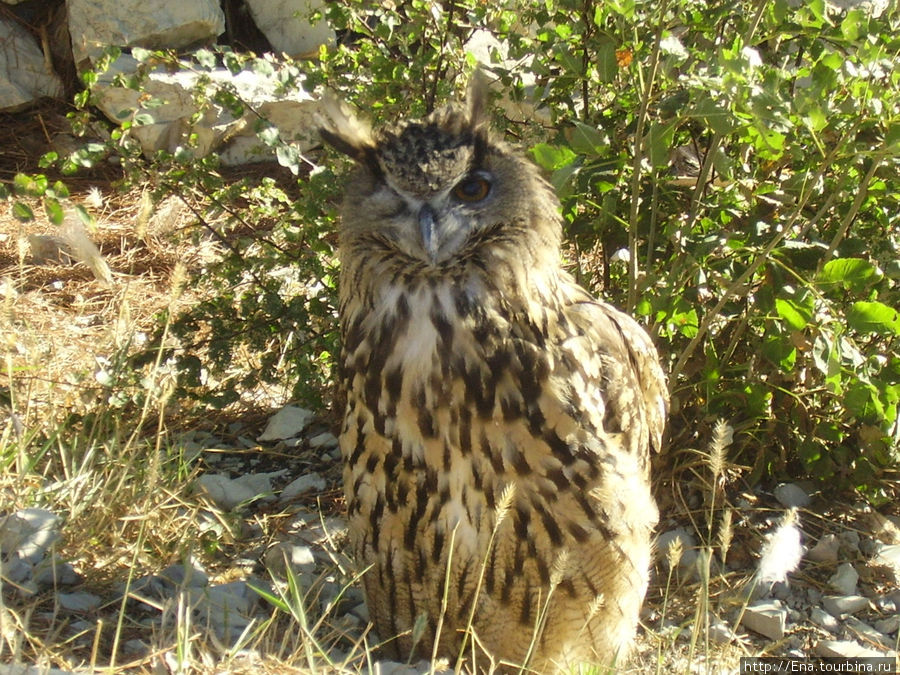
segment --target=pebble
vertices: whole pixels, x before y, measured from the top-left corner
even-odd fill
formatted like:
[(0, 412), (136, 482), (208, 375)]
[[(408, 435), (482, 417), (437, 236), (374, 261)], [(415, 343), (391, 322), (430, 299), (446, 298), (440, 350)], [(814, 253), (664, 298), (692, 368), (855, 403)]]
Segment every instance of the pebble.
[(268, 473), (252, 473), (232, 478), (225, 474), (204, 474), (197, 479), (196, 484), (199, 490), (205, 493), (216, 506), (227, 511), (231, 511), (240, 505), (252, 503), (257, 500), (270, 501), (274, 498), (272, 494), (273, 490), (271, 479), (286, 474), (287, 470)]
[(331, 432), (324, 432), (310, 438), (308, 442), (310, 447), (314, 449), (322, 448), (326, 449), (330, 449), (338, 446), (338, 440)]
[(294, 406), (285, 406), (269, 419), (264, 431), (256, 439), (261, 442), (282, 440), (296, 437), (302, 433), (315, 416), (313, 412), (307, 409)]
[(288, 542), (281, 542), (268, 549), (265, 554), (265, 561), (267, 568), (278, 574), (284, 574), (285, 564), (289, 565), (292, 572), (297, 573), (309, 573), (315, 571), (316, 564), (312, 549), (308, 546), (299, 545)]
[(667, 570), (668, 568), (668, 553), (669, 547), (673, 544), (676, 539), (680, 539), (682, 544), (682, 553), (679, 561), (678, 566), (681, 571), (693, 571), (698, 555), (696, 548), (697, 545), (696, 540), (692, 533), (686, 528), (676, 528), (660, 534), (657, 540), (657, 547), (659, 551), (659, 556)]
[(835, 534), (827, 534), (822, 536), (813, 548), (809, 550), (807, 557), (813, 561), (823, 563), (836, 563), (838, 559), (839, 542)]
[(60, 537), (61, 518), (49, 510), (37, 508), (27, 508), (18, 511), (7, 517), (0, 523), (0, 551), (5, 556), (9, 556), (14, 552), (17, 557), (33, 565), (41, 561), (47, 551)]
[(767, 600), (752, 604), (745, 609), (741, 622), (745, 627), (773, 640), (779, 640), (784, 637), (787, 611), (779, 600)]
[(878, 650), (866, 648), (854, 641), (848, 640), (824, 640), (817, 643), (815, 647), (815, 652), (818, 656), (831, 657), (851, 658), (864, 657), (880, 657), (885, 655)]
[(810, 611), (810, 620), (817, 625), (824, 629), (833, 633), (837, 633), (840, 629), (840, 624), (836, 618), (826, 611), (819, 607), (813, 607)]
[(798, 485), (794, 483), (784, 483), (777, 486), (774, 491), (775, 498), (786, 508), (802, 508), (807, 506), (810, 502), (810, 498), (806, 491)]
[(892, 634), (897, 633), (900, 628), (900, 615), (894, 614), (883, 619), (876, 621), (874, 624), (875, 629), (881, 633), (888, 634)]
[(297, 478), (286, 486), (283, 490), (279, 499), (279, 503), (284, 503), (293, 499), (306, 492), (323, 492), (327, 487), (327, 483), (325, 479), (317, 473), (310, 473)]
[(835, 574), (830, 577), (828, 581), (829, 585), (840, 593), (846, 596), (856, 595), (857, 591), (857, 583), (859, 579), (859, 575), (856, 571), (851, 563), (844, 563), (839, 565)]
[(102, 601), (100, 597), (87, 592), (74, 592), (72, 593), (58, 593), (57, 598), (61, 606), (69, 611), (86, 612), (93, 610), (99, 607)]
[(842, 619), (849, 615), (853, 614), (869, 607), (870, 603), (868, 599), (864, 597), (856, 595), (849, 596), (824, 596), (822, 602), (824, 609), (837, 619)]
[(861, 638), (867, 644), (874, 644), (886, 649), (890, 649), (894, 643), (893, 639), (860, 620), (851, 616), (846, 619), (845, 624), (846, 627)]

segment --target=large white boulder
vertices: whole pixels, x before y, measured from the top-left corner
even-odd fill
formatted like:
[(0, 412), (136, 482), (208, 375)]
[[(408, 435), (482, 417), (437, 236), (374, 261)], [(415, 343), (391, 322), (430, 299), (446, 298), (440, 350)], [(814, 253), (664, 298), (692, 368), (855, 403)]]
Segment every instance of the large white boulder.
[(145, 0), (66, 0), (73, 53), (76, 64), (82, 65), (86, 59), (92, 62), (101, 55), (106, 46), (138, 46), (150, 49), (165, 48), (180, 48), (196, 43), (212, 40), (225, 30), (224, 15), (217, 0), (203, 0), (152, 2)]
[(282, 52), (294, 57), (310, 56), (316, 53), (320, 45), (332, 43), (335, 39), (335, 33), (323, 18), (312, 24), (310, 17), (315, 12), (323, 12), (325, 5), (324, 0), (244, 0), (257, 27), (266, 37), (277, 52)]
[[(271, 159), (275, 151), (260, 140), (256, 133), (261, 118), (276, 126), (282, 141), (293, 143), (302, 153), (318, 142), (314, 117), (318, 107), (317, 99), (301, 88), (299, 78), (286, 77), (281, 70), (290, 66), (269, 61), (268, 67), (234, 73), (223, 68), (205, 72), (187, 68), (173, 73), (159, 68), (149, 73), (139, 90), (115, 86), (116, 75), (129, 76), (138, 70), (139, 64), (132, 56), (122, 55), (100, 79), (93, 89), (98, 107), (114, 122), (134, 121), (130, 132), (140, 143), (145, 154), (149, 156), (160, 150), (171, 152), (186, 147), (188, 135), (195, 134), (196, 144), (191, 150), (198, 157), (217, 151), (225, 164), (238, 164)], [(246, 104), (242, 116), (236, 116), (228, 108), (212, 100), (216, 88), (227, 88)], [(203, 98), (210, 101), (199, 119), (192, 119), (198, 110), (194, 89), (203, 87)], [(290, 79), (297, 81), (297, 86), (286, 89), (284, 82)]]
[(0, 110), (15, 110), (23, 107), (43, 96), (55, 97), (63, 95), (62, 83), (53, 71), (32, 35), (16, 23), (0, 19)]

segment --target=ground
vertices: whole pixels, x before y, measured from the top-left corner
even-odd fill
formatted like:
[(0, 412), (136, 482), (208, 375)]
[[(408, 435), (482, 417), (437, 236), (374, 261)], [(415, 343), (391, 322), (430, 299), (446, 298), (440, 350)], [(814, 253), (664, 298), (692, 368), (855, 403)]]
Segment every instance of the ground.
[[(35, 221), (20, 223), (8, 201), (0, 211), (0, 331), (4, 355), (0, 386), (0, 551), (4, 565), (0, 596), (0, 662), (32, 663), (64, 669), (109, 666), (112, 672), (360, 672), (378, 659), (352, 562), (343, 553), (343, 504), (332, 414), (315, 409), (312, 422), (280, 439), (258, 440), (269, 416), (286, 404), (285, 389), (262, 393), (253, 409), (235, 408), (215, 415), (172, 397), (172, 373), (159, 361), (135, 365), (124, 358), (159, 333), (162, 316), (201, 300), (201, 291), (183, 284), (186, 272), (216, 258), (221, 251), (214, 240), (187, 236), (195, 219), (188, 202), (172, 197), (152, 207), (141, 184), (121, 191), (114, 165), (66, 180), (74, 202), (96, 214), (96, 228), (84, 230), (104, 264), (72, 260), (57, 246), (60, 233), (34, 200)], [(898, 635), (900, 522), (896, 504), (877, 510), (843, 494), (837, 501), (820, 486), (802, 483), (790, 489), (745, 484), (746, 472), (728, 461), (729, 430), (722, 425), (720, 437), (677, 452), (695, 460), (659, 463), (654, 482), (662, 515), (659, 549), (636, 648), (625, 672), (736, 672), (743, 655), (896, 655)], [(63, 108), (51, 107), (2, 120), (4, 150), (0, 179), (7, 184), (17, 172), (40, 172), (36, 160), (64, 134)], [(444, 668), (447, 664), (417, 664), (413, 671)], [(404, 672), (401, 666), (381, 663), (381, 672)], [(40, 526), (52, 535), (39, 542)]]

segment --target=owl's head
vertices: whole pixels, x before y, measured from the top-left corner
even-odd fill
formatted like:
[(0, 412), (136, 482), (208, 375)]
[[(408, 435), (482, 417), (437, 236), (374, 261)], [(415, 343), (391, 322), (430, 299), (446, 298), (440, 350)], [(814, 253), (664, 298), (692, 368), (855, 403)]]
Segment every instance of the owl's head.
[(423, 120), (404, 121), (374, 131), (335, 99), (326, 100), (325, 111), (327, 118), (320, 131), (324, 141), (356, 161), (359, 168), (347, 185), (341, 234), (342, 244), (373, 236), (393, 247), (402, 255), (432, 266), (440, 266), (477, 249), (503, 241), (530, 249), (536, 246), (555, 254), (559, 244), (558, 200), (535, 166), (509, 146), (491, 137), (486, 108), (486, 87), (484, 76), (476, 72), (469, 85), (465, 101), (446, 105)]

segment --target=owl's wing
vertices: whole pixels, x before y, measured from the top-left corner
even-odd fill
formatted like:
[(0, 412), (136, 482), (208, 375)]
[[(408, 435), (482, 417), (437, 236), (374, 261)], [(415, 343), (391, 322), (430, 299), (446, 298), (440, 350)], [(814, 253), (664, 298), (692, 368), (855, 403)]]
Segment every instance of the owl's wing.
[[(633, 318), (609, 305), (586, 297), (569, 305), (566, 312), (567, 318), (577, 327), (586, 350), (593, 351), (593, 356), (601, 359), (601, 386), (605, 392), (606, 403), (613, 413), (624, 419), (629, 419), (636, 423), (644, 423), (651, 448), (658, 452), (662, 447), (669, 402), (666, 380), (657, 351), (646, 331)], [(638, 405), (642, 410), (631, 410)]]

